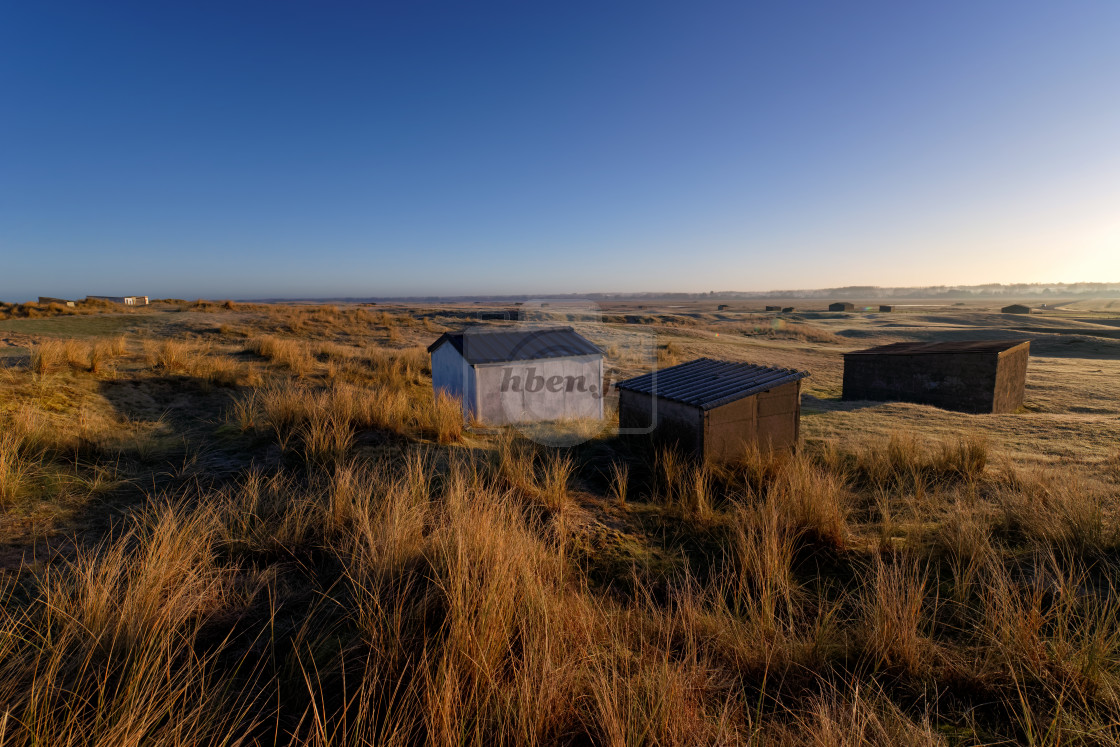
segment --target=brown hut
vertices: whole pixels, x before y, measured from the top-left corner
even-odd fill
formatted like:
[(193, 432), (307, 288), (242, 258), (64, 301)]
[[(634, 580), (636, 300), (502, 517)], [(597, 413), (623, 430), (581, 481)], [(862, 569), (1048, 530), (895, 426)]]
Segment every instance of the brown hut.
[(946, 409), (976, 413), (1005, 413), (1014, 411), (1023, 404), (1030, 341), (1017, 340), (928, 343), (902, 342), (844, 354), (843, 400), (902, 401), (932, 405)]
[(769, 312), (780, 311), (782, 307), (774, 305), (767, 305), (766, 307), (765, 305), (765, 310)]
[(647, 374), (616, 384), (619, 394), (619, 424), (622, 431), (651, 433), (658, 441), (674, 444), (685, 452), (705, 461), (722, 461), (741, 455), (746, 445), (756, 445), (762, 449), (795, 449), (799, 441), (800, 383), (808, 372), (702, 358)]
[(1008, 314), (1030, 314), (1032, 310), (1028, 306), (1020, 304), (1014, 304), (1002, 308), (1000, 312)]
[(854, 304), (847, 302), (835, 302), (830, 305), (828, 310), (833, 312), (854, 311)]

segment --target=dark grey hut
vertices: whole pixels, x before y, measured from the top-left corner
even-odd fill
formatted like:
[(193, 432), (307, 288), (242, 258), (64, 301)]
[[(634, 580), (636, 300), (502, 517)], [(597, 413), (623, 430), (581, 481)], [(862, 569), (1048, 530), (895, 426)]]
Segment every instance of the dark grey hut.
[(902, 401), (932, 405), (946, 409), (974, 413), (1006, 413), (1015, 411), (1024, 401), (1025, 379), (1029, 354), (1029, 340), (1000, 340), (929, 343), (901, 342), (844, 354), (843, 400)]
[(840, 311), (854, 311), (854, 304), (847, 302), (836, 302), (829, 305), (829, 311), (837, 312)]
[(519, 307), (512, 307), (514, 308), (491, 310), (485, 310), (476, 312), (474, 316), (479, 320), (518, 321), (522, 321), (526, 320), (526, 314), (525, 310)]
[(879, 312), (886, 313), (893, 312), (894, 307), (890, 305), (879, 305)]
[(702, 358), (618, 383), (620, 429), (649, 432), (657, 441), (674, 444), (685, 452), (705, 461), (719, 462), (741, 455), (746, 445), (756, 445), (761, 449), (795, 449), (799, 441), (800, 381), (810, 374), (800, 371)]
[(795, 307), (785, 307), (781, 309), (782, 313), (791, 313), (795, 311)]
[(1031, 310), (1029, 306), (1018, 304), (1014, 304), (1002, 308), (1000, 312), (1010, 314), (1030, 314)]
[(765, 310), (769, 312), (774, 311), (780, 311), (782, 307), (774, 305), (767, 305), (766, 307), (765, 305)]

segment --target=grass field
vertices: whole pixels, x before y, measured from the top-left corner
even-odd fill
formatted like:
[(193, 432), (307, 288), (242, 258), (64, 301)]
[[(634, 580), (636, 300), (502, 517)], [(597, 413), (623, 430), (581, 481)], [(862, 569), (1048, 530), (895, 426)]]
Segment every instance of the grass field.
[[(433, 398), (426, 344), (475, 315), (479, 305), (387, 306), (169, 303), (145, 312), (65, 314), (0, 322), (0, 745), (787, 744), (1115, 744), (1120, 742), (1120, 308), (1114, 301), (1065, 303), (1025, 317), (998, 314), (998, 304), (900, 305), (894, 313), (826, 313), (812, 300), (782, 300), (803, 310), (777, 316), (748, 303), (605, 303), (597, 319), (553, 308), (544, 315), (574, 326), (607, 350), (614, 379), (702, 356), (805, 369), (801, 448), (797, 455), (746, 453), (730, 466), (706, 467), (612, 433), (612, 420), (575, 448), (545, 448), (517, 433), (466, 428), (454, 401)], [(1030, 338), (1026, 405), (1014, 415), (966, 415), (913, 404), (841, 402), (842, 353), (887, 341)]]

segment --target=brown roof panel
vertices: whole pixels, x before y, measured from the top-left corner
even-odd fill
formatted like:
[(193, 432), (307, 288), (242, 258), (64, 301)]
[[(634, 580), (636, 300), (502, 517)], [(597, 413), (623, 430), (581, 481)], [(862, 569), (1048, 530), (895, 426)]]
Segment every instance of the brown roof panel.
[(1014, 340), (991, 340), (936, 342), (901, 342), (845, 353), (845, 356), (854, 355), (896, 355), (961, 354), (976, 353), (999, 354), (1017, 347), (1030, 344), (1029, 340), (1018, 339)]

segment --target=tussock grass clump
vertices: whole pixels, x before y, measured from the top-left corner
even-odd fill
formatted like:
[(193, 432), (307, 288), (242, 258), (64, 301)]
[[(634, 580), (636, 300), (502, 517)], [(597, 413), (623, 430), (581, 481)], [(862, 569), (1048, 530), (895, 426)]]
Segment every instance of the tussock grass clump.
[(167, 339), (159, 342), (147, 342), (144, 347), (149, 366), (166, 375), (184, 374), (188, 372), (192, 359), (198, 352), (188, 343), (172, 339)]
[[(409, 434), (434, 436), (441, 443), (451, 443), (462, 438), (463, 421), (459, 401), (445, 396), (434, 398), (430, 404), (418, 405), (409, 393), (401, 390), (377, 387), (362, 387), (336, 382), (328, 388), (275, 384), (265, 386), (252, 395), (240, 399), (229, 412), (241, 430), (248, 430), (250, 424), (262, 425), (271, 432), (285, 449), (294, 437), (302, 443), (308, 456), (317, 459), (329, 452), (341, 457), (344, 444), (352, 443), (354, 431), (366, 429), (376, 429), (401, 435)], [(334, 445), (325, 451), (327, 444)]]
[(255, 365), (238, 361), (226, 356), (218, 356), (200, 360), (192, 372), (195, 376), (199, 376), (211, 384), (224, 387), (259, 386), (262, 380), (259, 372)]
[(888, 564), (878, 557), (869, 578), (865, 579), (862, 606), (866, 644), (870, 653), (879, 665), (900, 668), (911, 674), (917, 673), (922, 667), (929, 648), (928, 642), (922, 634), (923, 606), (926, 596), (926, 577), (917, 566), (901, 561)]
[(464, 427), (464, 419), (461, 400), (441, 391), (436, 393), (430, 409), (425, 408), (421, 413), (423, 418), (426, 422), (426, 430), (430, 435), (435, 437), (440, 444), (449, 444), (458, 442), (462, 439)]
[(31, 370), (39, 376), (46, 376), (60, 369), (66, 361), (66, 348), (61, 341), (47, 339), (33, 346), (31, 353)]
[(802, 536), (811, 541), (838, 549), (845, 546), (849, 532), (848, 521), (848, 504), (850, 500), (850, 493), (844, 480), (833, 473), (822, 469), (806, 457), (798, 456), (783, 463), (768, 491), (769, 499), (775, 501), (787, 515), (790, 522), (802, 532)]
[(4, 429), (0, 434), (0, 506), (6, 507), (12, 502), (16, 500), (26, 488), (33, 466), (31, 461), (21, 452), (22, 442), (17, 433)]
[(63, 341), (63, 355), (67, 364), (71, 369), (79, 371), (89, 369), (90, 345), (81, 343), (73, 339), (67, 339)]
[(314, 361), (306, 344), (298, 340), (281, 338), (270, 335), (252, 338), (248, 342), (248, 348), (251, 352), (287, 369), (294, 375), (301, 378), (307, 375), (313, 366)]
[(713, 497), (712, 492), (712, 474), (706, 464), (693, 465), (690, 471), (691, 479), (690, 489), (685, 493), (685, 508), (695, 517), (702, 520), (707, 518), (711, 513)]
[(553, 450), (545, 456), (544, 461), (543, 475), (538, 490), (538, 495), (546, 508), (553, 510), (562, 510), (570, 501), (569, 486), (574, 470), (574, 464), (570, 456)]
[(33, 346), (31, 353), (31, 370), (41, 377), (68, 368), (75, 372), (88, 372), (96, 375), (106, 373), (113, 361), (127, 353), (126, 344), (123, 337), (107, 340), (100, 340), (92, 342), (83, 342), (73, 339), (60, 340), (46, 339)]
[(111, 347), (107, 344), (98, 343), (91, 346), (88, 358), (90, 373), (97, 375), (104, 372), (107, 362), (112, 354), (110, 353)]
[(658, 367), (666, 367), (675, 365), (680, 362), (680, 357), (682, 354), (681, 346), (675, 342), (671, 341), (657, 347), (656, 352), (656, 359)]
[(311, 410), (309, 417), (301, 425), (298, 432), (305, 457), (310, 461), (326, 463), (335, 463), (344, 459), (351, 450), (354, 440), (354, 432), (349, 421), (341, 413), (323, 409)]
[(662, 500), (668, 505), (679, 505), (687, 496), (691, 487), (687, 482), (688, 469), (689, 465), (686, 457), (673, 447), (662, 447), (655, 452), (654, 459), (654, 469), (656, 484), (656, 489)]
[(163, 511), (152, 515), (148, 524), (135, 527), (126, 537), (64, 563), (35, 584), (30, 601), (19, 606), (7, 605), (0, 619), (0, 700), (6, 705), (0, 732), (5, 744), (214, 744), (235, 730), (251, 729), (254, 720), (218, 681), (216, 663), (223, 646), (208, 649), (201, 645), (206, 624), (223, 610), (236, 609), (247, 597), (230, 585), (231, 576), (216, 560), (211, 549), (213, 518), (208, 512)]
[(870, 696), (867, 691), (857, 686), (829, 684), (821, 695), (814, 697), (806, 710), (797, 715), (793, 725), (778, 729), (767, 737), (779, 745), (814, 747), (894, 747), (901, 744), (910, 747), (940, 747), (947, 743), (927, 718), (913, 720), (888, 698), (881, 694)]
[(739, 504), (733, 509), (730, 527), (728, 548), (730, 571), (728, 588), (732, 611), (749, 622), (756, 633), (771, 641), (782, 635), (791, 634), (794, 617), (794, 605), (799, 587), (793, 573), (794, 556), (797, 550), (800, 532), (772, 498), (758, 505)]
[(833, 443), (818, 451), (816, 455), (830, 471), (847, 476), (859, 485), (897, 489), (904, 488), (921, 490), (930, 486), (955, 482), (976, 480), (983, 475), (989, 460), (989, 447), (986, 439), (981, 436), (970, 434), (934, 442), (922, 441), (910, 434), (892, 433), (886, 441), (874, 441), (853, 450), (842, 450)]
[(505, 490), (509, 491), (529, 505), (541, 507), (553, 512), (564, 510), (571, 503), (569, 490), (576, 466), (572, 456), (564, 450), (541, 446), (510, 431), (505, 431), (499, 437), (492, 461), (488, 466), (488, 478)]
[(624, 463), (617, 461), (612, 461), (610, 468), (610, 484), (611, 495), (620, 506), (626, 505), (627, 499), (629, 492), (629, 466)]
[(1107, 492), (1083, 479), (1079, 473), (1070, 469), (1033, 470), (1005, 472), (1005, 482), (996, 490), (995, 499), (1002, 512), (1001, 530), (1012, 537), (1026, 541), (1041, 549), (1054, 548), (1082, 555), (1101, 555), (1120, 546), (1120, 528), (1105, 510), (1111, 499)]
[(377, 384), (388, 387), (401, 388), (420, 383), (424, 375), (430, 375), (430, 360), (425, 349), (420, 347), (393, 350), (377, 347), (366, 348), (363, 358), (369, 368), (368, 373)]

